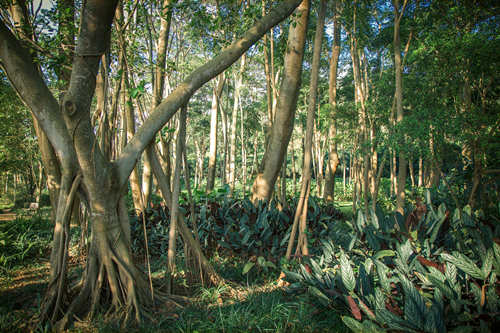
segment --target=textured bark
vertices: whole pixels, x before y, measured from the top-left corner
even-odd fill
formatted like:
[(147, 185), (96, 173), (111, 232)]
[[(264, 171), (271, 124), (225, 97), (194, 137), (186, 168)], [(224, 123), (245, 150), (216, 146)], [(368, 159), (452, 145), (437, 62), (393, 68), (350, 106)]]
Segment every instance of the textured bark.
[[(356, 35), (355, 34), (356, 30), (354, 27), (350, 34), (350, 50), (353, 68), (356, 104), (359, 105), (358, 119), (359, 127), (357, 135), (358, 144), (361, 154), (361, 158), (356, 158), (357, 163), (356, 166), (357, 175), (355, 184), (357, 189), (356, 199), (358, 200), (363, 199), (363, 203), (365, 214), (366, 216), (368, 212), (368, 207), (369, 181), (368, 176), (370, 167), (369, 162), (370, 158), (369, 151), (366, 145), (368, 135), (367, 134), (367, 115), (365, 103), (366, 95), (362, 78), (360, 62), (360, 52)], [(355, 10), (353, 20), (356, 21), (356, 12)]]
[[(266, 80), (266, 89), (267, 95), (266, 93), (267, 103), (267, 113), (269, 124), (269, 126), (272, 126), (273, 118), (273, 104), (272, 106), (273, 101), (272, 88), (271, 89), (272, 84), (272, 80), (270, 71), (275, 69), (270, 69), (268, 49), (268, 37), (267, 32), (263, 37), (263, 41), (264, 65)], [(266, 12), (266, 0), (262, 0), (262, 16), (265, 16)]]
[(273, 124), (269, 141), (263, 158), (262, 167), (254, 182), (252, 189), (252, 200), (254, 203), (260, 200), (268, 201), (272, 194), (277, 177), (282, 166), (284, 157), (292, 132), (297, 99), (301, 81), (302, 61), (303, 57), (307, 26), (307, 20), (309, 8), (309, 1), (302, 1), (296, 12), (295, 21), (290, 27), (290, 29), (284, 63), (284, 75), (280, 90), (275, 118)]
[(418, 187), (422, 187), (424, 183), (423, 182), (423, 174), (424, 176), (423, 167), (423, 160), (421, 156), (420, 156), (418, 161), (419, 165), (418, 174)]

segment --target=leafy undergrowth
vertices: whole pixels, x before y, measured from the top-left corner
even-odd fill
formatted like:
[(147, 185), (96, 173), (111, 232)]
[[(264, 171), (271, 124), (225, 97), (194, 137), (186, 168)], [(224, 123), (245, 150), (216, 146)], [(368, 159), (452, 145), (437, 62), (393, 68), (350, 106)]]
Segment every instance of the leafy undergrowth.
[(480, 212), (474, 214), (469, 207), (451, 213), (443, 203), (436, 209), (427, 195), (427, 206), (420, 205), (420, 217), (417, 210), (405, 218), (397, 213), (385, 216), (379, 212), (372, 212), (367, 217), (360, 211), (356, 220), (351, 222), (338, 223), (329, 235), (330, 240), (323, 240), (323, 254), (314, 258), (310, 258), (298, 268), (286, 272), (286, 279), (291, 282), (290, 291), (300, 294), (306, 293), (315, 297), (318, 304), (326, 308), (344, 309), (342, 318), (345, 324), (355, 332), (403, 331), (408, 332), (490, 332), (500, 324), (499, 312), (500, 308), (500, 224), (481, 218)]
[[(205, 252), (209, 256), (217, 252), (225, 256), (236, 256), (249, 259), (261, 256), (267, 260), (276, 262), (284, 256), (292, 225), (297, 199), (289, 200), (288, 207), (280, 210), (277, 203), (273, 201), (268, 205), (260, 204), (255, 207), (249, 199), (236, 199), (229, 197), (224, 191), (220, 196), (206, 195), (201, 192), (195, 192), (196, 196), (195, 211), (200, 242)], [(326, 237), (328, 233), (329, 226), (337, 221), (346, 220), (346, 215), (339, 209), (331, 205), (326, 204), (316, 197), (311, 197), (308, 206), (308, 229), (311, 236), (308, 240), (310, 248), (321, 247), (320, 239)], [(167, 252), (170, 216), (167, 208), (163, 205), (156, 205), (146, 213), (146, 225), (148, 237), (149, 251), (152, 255), (161, 255)], [(140, 216), (132, 221), (132, 237), (137, 254), (145, 249), (142, 220)], [(180, 207), (185, 213), (188, 220), (190, 219), (190, 211), (187, 204)]]
[[(289, 227), (290, 211), (279, 212), (273, 205), (271, 209), (250, 206), (246, 200), (224, 200), (219, 202), (207, 200), (206, 205), (199, 204), (200, 232), (205, 247), (216, 270), (227, 281), (226, 285), (207, 288), (192, 285), (187, 279), (183, 267), (183, 251), (179, 251), (178, 258), (179, 273), (173, 290), (174, 294), (187, 296), (181, 307), (176, 308), (160, 305), (150, 318), (138, 327), (127, 327), (126, 331), (149, 332), (167, 331), (184, 332), (265, 332), (293, 332), (346, 331), (347, 329), (334, 309), (321, 309), (309, 295), (291, 295), (279, 284), (281, 245), (276, 246), (277, 241), (285, 237)], [(2, 225), (4, 241), (2, 254), (9, 260), (4, 260), (3, 273), (0, 277), (0, 331), (47, 331), (45, 327), (37, 326), (36, 319), (43, 294), (47, 286), (49, 245), (52, 235), (52, 226), (46, 220), (35, 217), (18, 219)], [(148, 220), (148, 236), (150, 240), (151, 264), (155, 286), (164, 285), (165, 254), (161, 252), (168, 240), (162, 230), (168, 230), (167, 214), (160, 220), (154, 221), (155, 216), (153, 211)], [(111, 318), (98, 317), (90, 321), (77, 321), (71, 331), (80, 332), (122, 332), (125, 328)], [(332, 208), (320, 207), (313, 202), (309, 211), (316, 219), (313, 226), (324, 233), (326, 225), (341, 215)], [(71, 256), (69, 277), (74, 282), (81, 274), (81, 261)], [(144, 253), (141, 249), (141, 235), (137, 235), (134, 248), (139, 264), (143, 264)], [(72, 237), (71, 254), (76, 254), (78, 237)], [(265, 247), (275, 246), (276, 252), (265, 254)], [(72, 234), (78, 236), (79, 228), (72, 228)], [(226, 241), (226, 246), (213, 245)], [(278, 225), (285, 220), (286, 226)], [(243, 226), (243, 232), (237, 232)]]

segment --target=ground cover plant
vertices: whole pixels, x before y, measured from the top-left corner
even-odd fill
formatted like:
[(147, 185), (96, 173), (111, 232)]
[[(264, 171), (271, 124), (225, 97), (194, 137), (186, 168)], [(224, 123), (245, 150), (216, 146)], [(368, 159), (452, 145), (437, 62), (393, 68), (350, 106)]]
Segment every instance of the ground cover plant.
[[(459, 332), (492, 331), (499, 322), (498, 313), (500, 303), (498, 275), (500, 271), (500, 229), (497, 224), (493, 227), (468, 207), (450, 212), (445, 205), (433, 206), (429, 194), (427, 205), (429, 211), (423, 215), (409, 229), (403, 217), (397, 213), (385, 216), (372, 211), (370, 216), (366, 216), (360, 211), (356, 220), (340, 223), (330, 232), (329, 239), (323, 241), (323, 252), (321, 256), (308, 259), (300, 266), (300, 270), (286, 272), (287, 279), (293, 284), (289, 287), (294, 292), (305, 291), (317, 298), (319, 303), (328, 306), (345, 307), (344, 323), (355, 332), (379, 331), (442, 332), (450, 331)], [(407, 216), (406, 221), (412, 218)]]

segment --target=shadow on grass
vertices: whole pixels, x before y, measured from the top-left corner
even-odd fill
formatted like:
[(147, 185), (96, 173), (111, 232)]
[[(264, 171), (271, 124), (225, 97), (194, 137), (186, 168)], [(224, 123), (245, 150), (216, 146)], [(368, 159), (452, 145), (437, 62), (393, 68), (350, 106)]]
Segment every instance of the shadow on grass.
[[(213, 302), (209, 303), (201, 301), (162, 318), (157, 316), (157, 322), (128, 331), (135, 332), (348, 332), (339, 315), (333, 310), (319, 311), (305, 298), (299, 298), (287, 295), (281, 288), (268, 291), (261, 291), (247, 294), (243, 299), (237, 301), (235, 297), (226, 297), (222, 296), (219, 302)], [(100, 331), (111, 332), (119, 332), (120, 328), (111, 326), (101, 327)]]

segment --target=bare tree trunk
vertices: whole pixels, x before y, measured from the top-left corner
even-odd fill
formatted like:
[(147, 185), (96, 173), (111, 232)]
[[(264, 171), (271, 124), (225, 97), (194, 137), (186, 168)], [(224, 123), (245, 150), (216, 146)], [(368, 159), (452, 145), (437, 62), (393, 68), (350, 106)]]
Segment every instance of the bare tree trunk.
[[(228, 170), (229, 162), (228, 164), (229, 157), (228, 150), (229, 146), (228, 125), (228, 115), (227, 111), (229, 103), (229, 93), (226, 88), (227, 99), (226, 97), (226, 107), (222, 107), (220, 100), (219, 103), (219, 110), (222, 120), (222, 135), (223, 133), (222, 139), (223, 157), (220, 161), (221, 166), (220, 167), (220, 173), (221, 173), (220, 177), (222, 185), (228, 184)], [(222, 94), (219, 99), (222, 100)]]
[[(245, 67), (245, 60), (246, 58), (244, 54), (240, 60), (240, 67), (239, 72), (235, 75), (233, 108), (231, 126), (230, 148), (229, 163), (229, 183), (231, 191), (231, 195), (233, 193), (235, 184), (235, 172), (236, 168), (235, 164), (236, 154), (236, 141), (237, 121), (237, 117), (240, 101), (240, 91), (242, 83), (243, 74)], [(239, 120), (242, 122), (242, 119)]]
[(340, 3), (338, 0), (335, 5), (333, 24), (334, 24), (334, 35), (332, 49), (332, 55), (330, 59), (329, 84), (329, 101), (331, 108), (330, 126), (328, 135), (329, 149), (329, 158), (327, 166), (323, 198), (327, 201), (332, 202), (334, 201), (335, 186), (335, 175), (339, 162), (336, 138), (337, 133), (336, 122), (336, 104), (338, 63), (340, 52), (340, 28), (339, 19)]
[[(264, 62), (265, 74), (266, 78), (267, 106), (269, 126), (271, 127), (274, 119), (273, 112), (273, 99), (272, 84), (273, 86), (272, 77), (270, 71), (274, 71), (274, 68), (270, 68), (268, 50), (268, 38), (267, 33), (263, 36), (263, 44)], [(266, 0), (262, 0), (262, 16), (265, 16), (266, 12)], [(271, 37), (272, 39), (272, 34)]]
[(175, 261), (176, 251), (177, 229), (179, 210), (180, 179), (182, 164), (184, 144), (186, 137), (186, 118), (187, 108), (185, 105), (181, 111), (179, 119), (179, 130), (177, 134), (175, 163), (173, 188), (171, 208), (170, 210), (171, 214), (169, 235), (168, 258), (168, 270), (170, 275), (174, 274), (176, 269)]
[[(399, 0), (393, 0), (394, 12), (395, 17), (394, 20), (394, 58), (396, 90), (395, 94), (396, 104), (396, 119), (397, 123), (402, 123), (404, 115), (403, 110), (403, 98), (402, 74), (401, 53), (400, 30), (400, 22), (403, 16), (407, 1), (405, 0), (400, 13)], [(397, 181), (397, 187), (396, 210), (404, 216), (405, 196), (405, 190), (407, 174), (407, 160), (403, 152), (399, 152), (399, 171)], [(404, 140), (399, 145), (405, 145)]]
[(210, 134), (210, 143), (209, 158), (207, 182), (206, 188), (207, 192), (212, 191), (214, 187), (217, 161), (217, 134), (218, 130), (217, 121), (217, 117), (219, 105), (219, 98), (221, 95), (225, 79), (224, 78), (224, 74), (221, 74), (215, 84), (215, 87), (213, 88), (212, 101), (211, 111)]
[(240, 127), (241, 149), (242, 162), (243, 172), (243, 196), (246, 197), (247, 177), (247, 158), (246, 145), (244, 132), (245, 114), (240, 102)]
[(422, 187), (424, 183), (423, 180), (423, 174), (424, 176), (423, 167), (423, 160), (421, 156), (419, 156), (418, 165), (419, 163), (418, 180), (418, 187)]
[(326, 0), (321, 0), (318, 12), (318, 22), (315, 34), (314, 42), (313, 57), (311, 72), (311, 80), (309, 94), (304, 152), (304, 161), (300, 197), (299, 201), (303, 201), (297, 208), (295, 213), (294, 222), (287, 249), (286, 258), (290, 259), (291, 254), (295, 239), (294, 229), (295, 229), (300, 218), (300, 226), (295, 256), (305, 255), (309, 255), (306, 230), (307, 228), (307, 216), (308, 202), (311, 184), (312, 143), (313, 143), (314, 120), (316, 108), (317, 89), (321, 54), (321, 49), (324, 29), (326, 6)]
[(252, 189), (252, 201), (255, 203), (261, 200), (268, 201), (271, 197), (278, 174), (282, 166), (285, 153), (292, 132), (297, 99), (301, 80), (302, 62), (306, 35), (308, 11), (309, 11), (309, 1), (303, 0), (296, 11), (297, 15), (295, 19), (296, 24), (290, 26), (287, 48), (284, 64), (284, 75), (280, 90), (275, 118), (271, 131), (271, 135), (263, 158), (262, 167), (254, 182)]
[(391, 181), (390, 192), (391, 198), (396, 192), (397, 183), (396, 172), (396, 157), (395, 153), (393, 149), (391, 149), (390, 172), (390, 179)]
[(415, 180), (414, 173), (413, 160), (410, 158), (408, 162), (409, 171), (410, 175), (411, 184), (412, 188), (415, 187)]

